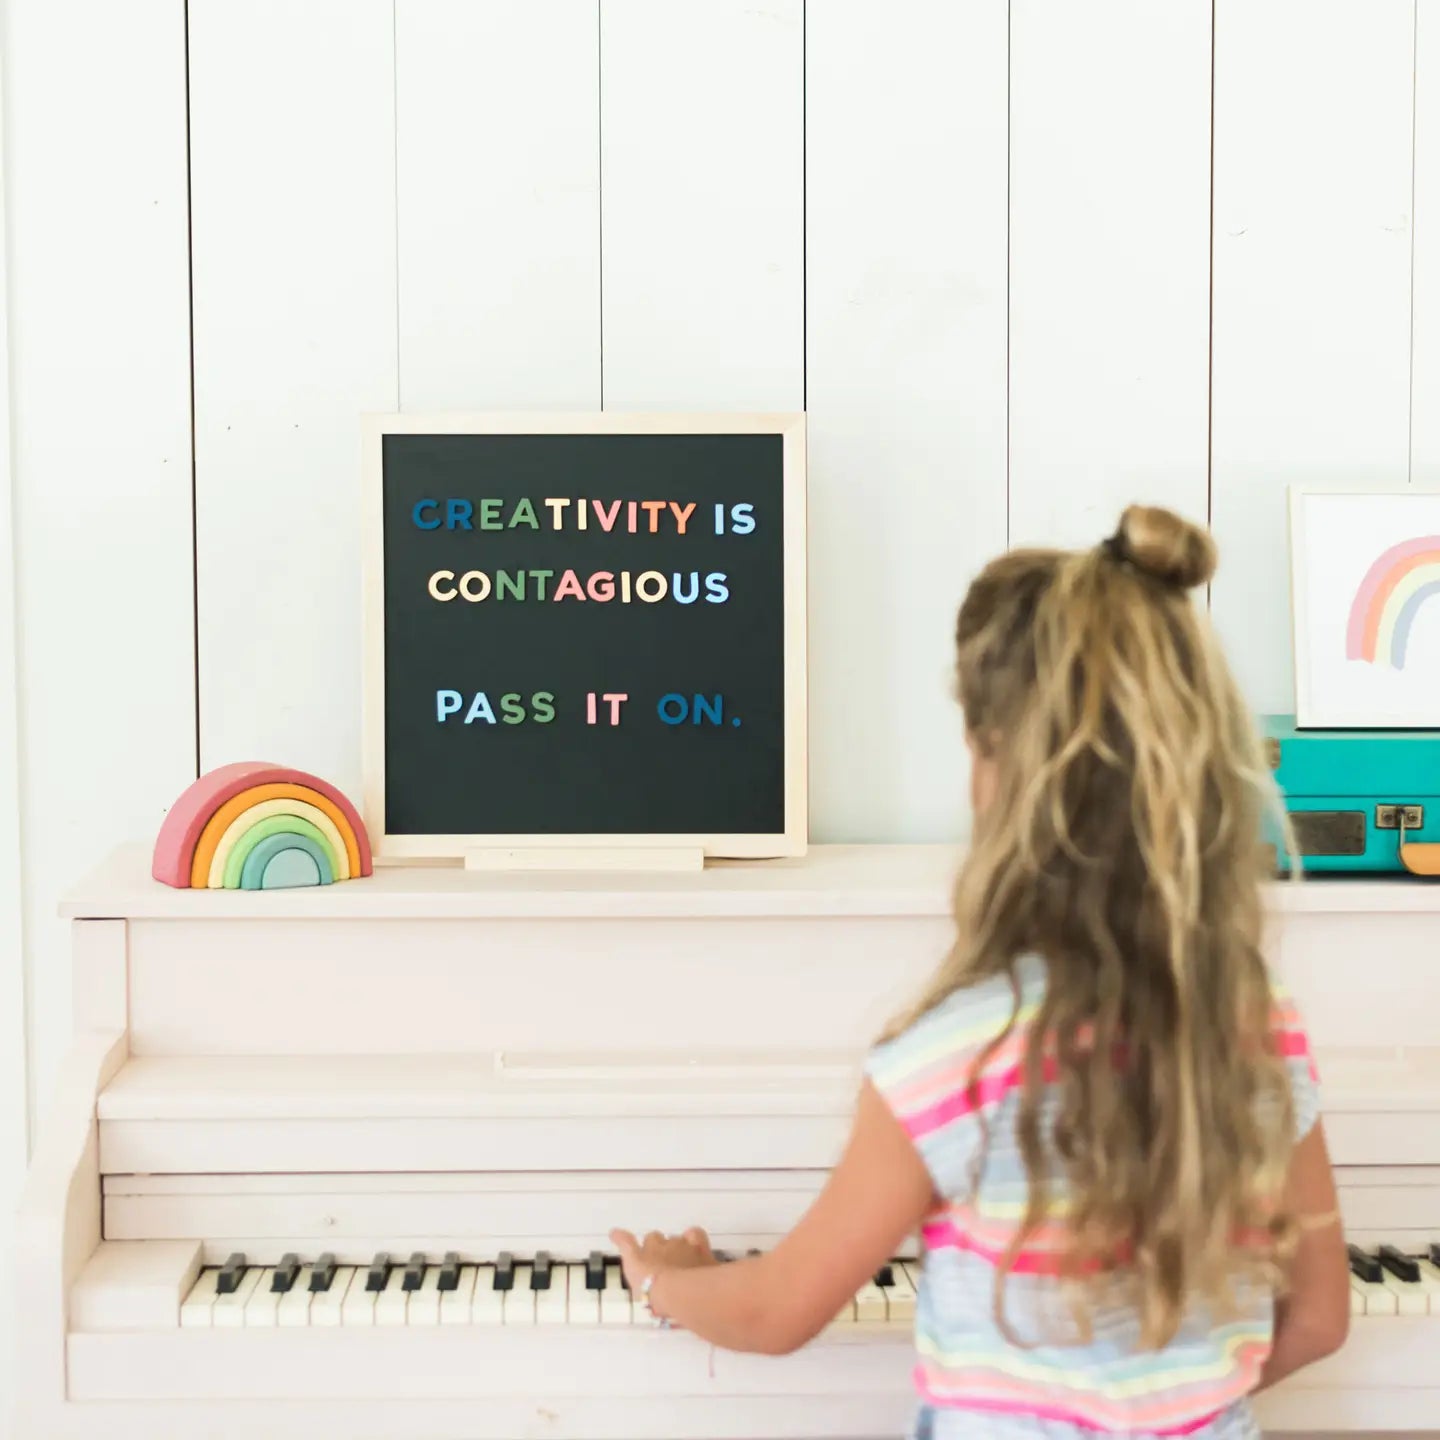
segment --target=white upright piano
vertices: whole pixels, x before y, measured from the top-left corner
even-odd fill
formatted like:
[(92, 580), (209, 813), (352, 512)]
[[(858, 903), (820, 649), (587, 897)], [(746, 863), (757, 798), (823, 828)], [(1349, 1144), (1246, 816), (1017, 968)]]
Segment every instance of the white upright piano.
[[(294, 1437), (607, 1440), (863, 1440), (905, 1433), (913, 1299), (903, 1255), (809, 1348), (788, 1358), (737, 1357), (638, 1322), (606, 1252), (608, 1229), (704, 1226), (734, 1252), (771, 1245), (815, 1194), (845, 1132), (863, 1047), (947, 945), (950, 852), (908, 847), (819, 848), (801, 862), (719, 865), (697, 876), (492, 876), (442, 868), (384, 870), (367, 880), (281, 892), (175, 892), (150, 881), (147, 851), (121, 849), (65, 903), (73, 928), (75, 1039), (39, 1137), (19, 1230), (22, 1440)], [(1328, 1125), (1351, 1239), (1419, 1256), (1440, 1239), (1440, 886), (1341, 881), (1275, 889), (1277, 962), (1303, 1004), (1320, 1057)], [(1431, 1285), (1355, 1282), (1353, 1336), (1344, 1351), (1263, 1398), (1272, 1433), (1440, 1432), (1440, 1296)]]

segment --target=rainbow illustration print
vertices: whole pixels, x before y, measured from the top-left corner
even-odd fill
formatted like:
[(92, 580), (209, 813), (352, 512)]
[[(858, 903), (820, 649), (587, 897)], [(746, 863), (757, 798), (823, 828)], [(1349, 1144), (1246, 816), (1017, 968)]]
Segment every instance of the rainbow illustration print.
[(354, 807), (339, 789), (306, 772), (262, 762), (240, 762), (208, 772), (190, 785), (168, 812), (157, 839), (152, 865), (152, 877), (175, 888), (261, 890), (323, 884), (372, 874), (372, 856), (366, 828)]
[(1346, 658), (1403, 670), (1412, 627), (1420, 607), (1433, 595), (1440, 594), (1440, 536), (1432, 535), (1406, 541), (1388, 548), (1371, 565), (1359, 587), (1350, 608), (1346, 638)]

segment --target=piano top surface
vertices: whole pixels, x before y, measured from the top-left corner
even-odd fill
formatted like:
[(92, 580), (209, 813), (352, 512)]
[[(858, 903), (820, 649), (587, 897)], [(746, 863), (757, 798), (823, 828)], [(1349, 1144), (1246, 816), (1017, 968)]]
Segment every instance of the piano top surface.
[[(372, 877), (333, 885), (263, 892), (175, 890), (152, 879), (150, 846), (135, 843), (119, 847), (62, 899), (61, 914), (70, 918), (196, 919), (386, 919), (905, 916), (942, 918), (949, 913), (951, 884), (961, 851), (948, 845), (817, 845), (801, 858), (758, 861), (711, 861), (703, 872), (655, 874), (552, 872), (491, 873), (466, 871), (459, 863), (380, 865)], [(1286, 913), (1385, 912), (1440, 913), (1440, 885), (1409, 877), (1337, 876), (1271, 885), (1271, 908)]]

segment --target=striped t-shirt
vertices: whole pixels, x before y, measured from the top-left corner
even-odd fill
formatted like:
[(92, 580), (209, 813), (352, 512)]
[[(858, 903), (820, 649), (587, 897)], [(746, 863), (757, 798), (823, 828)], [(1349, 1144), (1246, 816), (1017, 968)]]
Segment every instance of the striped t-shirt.
[[(1020, 964), (1021, 996), (1015, 1027), (980, 1069), (974, 1105), (969, 1094), (972, 1064), (1009, 1021), (1015, 1000), (1008, 978), (999, 977), (956, 992), (898, 1037), (873, 1050), (867, 1068), (870, 1079), (911, 1137), (929, 1170), (939, 1203), (923, 1224), (924, 1262), (916, 1324), (917, 1384), (922, 1404), (920, 1434), (942, 1440), (973, 1436), (1156, 1436), (1235, 1437), (1258, 1435), (1246, 1404), (1272, 1343), (1271, 1294), (1253, 1293), (1223, 1325), (1195, 1306), (1170, 1344), (1158, 1352), (1141, 1348), (1139, 1315), (1121, 1298), (1097, 1294), (1088, 1343), (1076, 1336), (1058, 1273), (1065, 1236), (1065, 1180), (1056, 1164), (1049, 1214), (1019, 1254), (1004, 1288), (1005, 1315), (1020, 1344), (1008, 1341), (994, 1316), (995, 1269), (1023, 1218), (1028, 1182), (1016, 1135), (1025, 1045), (1045, 987), (1045, 962), (1031, 957)], [(1291, 1077), (1298, 1135), (1307, 1132), (1318, 1113), (1317, 1079), (1307, 1040), (1291, 1000), (1276, 992), (1276, 1037)], [(1059, 1104), (1057, 1086), (1041, 1102), (1045, 1134)]]

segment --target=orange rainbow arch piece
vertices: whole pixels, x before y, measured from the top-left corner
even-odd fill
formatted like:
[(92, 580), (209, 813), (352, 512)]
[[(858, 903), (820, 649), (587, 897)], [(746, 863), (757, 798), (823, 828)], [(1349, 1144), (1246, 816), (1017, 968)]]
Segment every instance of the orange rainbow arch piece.
[(1369, 568), (1354, 596), (1347, 621), (1346, 658), (1403, 670), (1412, 626), (1420, 606), (1433, 595), (1440, 594), (1440, 536), (1425, 536), (1402, 542), (1384, 551)]
[(306, 772), (264, 762), (239, 762), (210, 771), (189, 786), (167, 813), (155, 845), (151, 874), (156, 880), (176, 888), (271, 889), (330, 883), (373, 873), (373, 856), (364, 823), (350, 801), (336, 787)]

